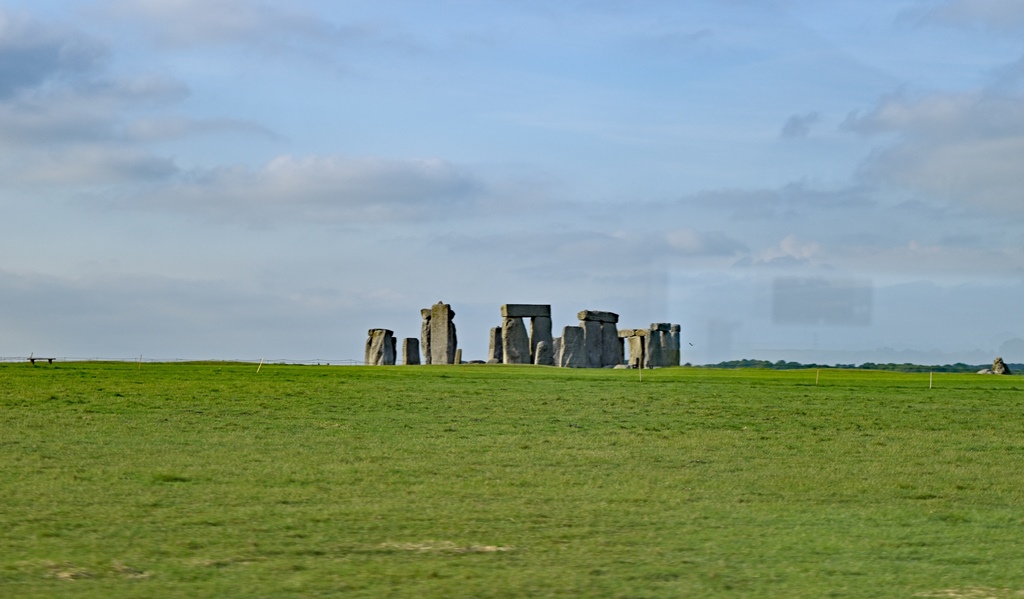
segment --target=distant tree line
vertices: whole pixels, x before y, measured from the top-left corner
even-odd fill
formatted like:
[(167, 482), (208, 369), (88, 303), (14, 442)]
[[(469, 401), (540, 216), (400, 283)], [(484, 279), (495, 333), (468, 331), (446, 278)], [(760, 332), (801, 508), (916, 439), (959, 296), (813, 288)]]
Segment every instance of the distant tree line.
[[(978, 365), (972, 365), (961, 363), (942, 365), (923, 365), (907, 363), (882, 363), (866, 362), (860, 365), (848, 364), (838, 364), (832, 365), (811, 363), (805, 364), (797, 362), (780, 360), (775, 362), (764, 360), (743, 359), (728, 361), (705, 365), (702, 367), (713, 368), (738, 369), (743, 368), (781, 370), (804, 369), (815, 369), (822, 368), (878, 370), (904, 372), (932, 372), (973, 373), (986, 368), (990, 368), (992, 364)], [(1007, 365), (1013, 373), (1024, 373), (1024, 364), (1016, 363)]]

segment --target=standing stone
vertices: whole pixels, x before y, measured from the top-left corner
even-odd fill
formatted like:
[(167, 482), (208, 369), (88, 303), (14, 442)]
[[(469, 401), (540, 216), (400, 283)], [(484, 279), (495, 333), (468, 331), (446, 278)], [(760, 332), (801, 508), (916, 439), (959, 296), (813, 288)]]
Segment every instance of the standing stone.
[(393, 334), (392, 330), (382, 329), (370, 329), (368, 332), (368, 339), (366, 343), (364, 362), (368, 365), (393, 365), (395, 362), (395, 348)]
[(997, 357), (994, 361), (991, 369), (993, 374), (1002, 375), (1010, 375), (1011, 373), (1010, 369), (1006, 365), (1001, 357)]
[(450, 305), (439, 302), (431, 307), (430, 330), (431, 364), (453, 364), (455, 360), (455, 354), (457, 347), (456, 329), (453, 321), (455, 314)]
[(660, 330), (651, 330), (645, 338), (644, 351), (644, 366), (647, 368), (655, 368), (663, 366), (662, 343), (662, 337), (664, 332)]
[(591, 320), (581, 321), (580, 326), (584, 331), (586, 355), (586, 363), (584, 367), (592, 367), (596, 368), (602, 366), (601, 362), (603, 350), (603, 339), (601, 329), (601, 322)]
[(550, 342), (546, 341), (542, 341), (537, 344), (535, 352), (535, 365), (550, 366), (554, 365), (554, 361), (552, 351), (552, 346)]
[(670, 366), (679, 366), (681, 362), (681, 326), (677, 324), (673, 324), (670, 329), (670, 337), (671, 341), (670, 345), (671, 349), (671, 354), (668, 361)]
[(562, 337), (554, 337), (552, 344), (552, 353), (553, 357), (554, 365), (561, 366), (559, 362), (560, 360), (562, 345)]
[(531, 356), (533, 357), (533, 363), (541, 363), (537, 361), (537, 346), (545, 341), (550, 349), (553, 343), (552, 330), (552, 324), (550, 316), (536, 316), (531, 318), (530, 337)]
[(428, 365), (432, 363), (431, 338), (431, 317), (432, 309), (421, 309), (422, 324), (421, 327), (421, 343), (424, 356), (424, 363)]
[(586, 346), (584, 330), (582, 326), (565, 326), (563, 331), (560, 356), (557, 364), (562, 367), (575, 368), (587, 368)]
[(505, 317), (503, 321), (502, 332), (503, 360), (505, 364), (530, 364), (530, 342), (525, 325), (521, 317)]
[(490, 330), (490, 337), (487, 364), (499, 364), (503, 362), (503, 344), (502, 327), (492, 327)]
[(461, 348), (457, 348), (455, 353), (454, 364), (462, 364), (462, 350)]
[(673, 353), (671, 332), (662, 332), (661, 333), (661, 351), (662, 357), (660, 365), (665, 367), (674, 366), (678, 366), (678, 360), (677, 358), (673, 364)]
[(636, 335), (628, 336), (629, 356), (629, 367), (638, 369), (644, 367), (644, 337)]
[(609, 322), (600, 322), (602, 342), (602, 350), (600, 366), (605, 367), (614, 366), (623, 363), (622, 349), (623, 345), (618, 337), (617, 324)]
[(419, 340), (415, 338), (406, 338), (403, 340), (402, 351), (402, 360), (404, 365), (420, 365), (420, 349)]

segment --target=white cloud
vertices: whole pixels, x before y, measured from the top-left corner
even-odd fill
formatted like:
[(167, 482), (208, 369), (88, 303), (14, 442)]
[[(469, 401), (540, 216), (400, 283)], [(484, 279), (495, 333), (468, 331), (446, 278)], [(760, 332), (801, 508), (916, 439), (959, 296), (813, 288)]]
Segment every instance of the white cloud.
[(892, 185), (936, 198), (975, 206), (998, 216), (1024, 217), (1024, 204), (1018, 192), (1024, 185), (1024, 171), (1019, 166), (1024, 163), (1024, 96), (978, 92), (974, 93), (936, 93), (913, 99), (900, 95), (885, 97), (867, 114), (851, 114), (844, 126), (849, 130), (864, 134), (892, 134), (896, 140), (872, 154), (861, 167), (861, 177), (874, 184)]
[(684, 255), (699, 256), (734, 256), (746, 251), (746, 247), (722, 232), (702, 232), (692, 229), (678, 229), (666, 233), (665, 238), (669, 247)]
[(467, 171), (449, 162), (437, 159), (399, 160), (329, 156), (292, 157), (280, 156), (259, 168), (227, 167), (196, 171), (169, 185), (147, 190), (126, 200), (134, 208), (169, 210), (199, 215), (216, 221), (270, 224), (281, 222), (304, 222), (334, 224), (401, 221), (438, 220), (450, 218), (455, 211), (472, 212), (474, 203), (484, 194), (484, 184)]

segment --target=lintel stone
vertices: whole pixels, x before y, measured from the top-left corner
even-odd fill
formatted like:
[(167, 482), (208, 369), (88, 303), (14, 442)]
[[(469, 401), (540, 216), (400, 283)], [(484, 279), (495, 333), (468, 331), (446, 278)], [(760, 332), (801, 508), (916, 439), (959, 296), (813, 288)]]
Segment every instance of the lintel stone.
[(522, 318), (545, 317), (550, 318), (551, 314), (551, 305), (521, 304), (505, 304), (501, 306), (501, 314), (503, 318)]
[(614, 323), (618, 323), (619, 316), (616, 313), (601, 311), (583, 310), (578, 313), (578, 319), (581, 321), (592, 321)]

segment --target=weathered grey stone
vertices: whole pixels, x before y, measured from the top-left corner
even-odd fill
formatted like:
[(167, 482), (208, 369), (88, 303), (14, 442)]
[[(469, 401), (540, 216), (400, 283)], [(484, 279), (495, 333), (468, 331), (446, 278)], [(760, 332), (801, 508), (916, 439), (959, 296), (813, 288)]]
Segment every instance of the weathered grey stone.
[(581, 321), (580, 326), (584, 331), (586, 351), (586, 367), (598, 368), (602, 365), (601, 361), (603, 346), (603, 340), (601, 330), (601, 322), (597, 321)]
[(666, 357), (666, 364), (669, 366), (679, 366), (681, 361), (681, 349), (680, 345), (681, 341), (681, 325), (673, 324), (670, 329), (669, 336), (669, 351)]
[(549, 349), (552, 345), (553, 340), (552, 333), (552, 323), (550, 317), (544, 316), (531, 317), (530, 334), (530, 338), (531, 354), (533, 363), (537, 364), (537, 347), (540, 343), (544, 342), (548, 343)]
[(542, 341), (537, 344), (534, 354), (534, 365), (550, 366), (554, 365), (554, 362), (551, 342), (546, 341)]
[(644, 349), (646, 337), (637, 335), (627, 338), (629, 356), (628, 361), (629, 368), (644, 368)]
[(503, 360), (505, 364), (530, 364), (530, 340), (522, 317), (503, 318), (502, 334), (503, 352)]
[(616, 369), (627, 369), (631, 367), (627, 364), (623, 363), (624, 364), (619, 364), (614, 366), (613, 368)]
[(463, 363), (462, 358), (462, 350), (461, 348), (457, 348), (455, 353), (454, 364), (461, 364)]
[(647, 368), (655, 368), (663, 366), (662, 341), (663, 332), (659, 330), (652, 330), (647, 337), (642, 338), (645, 340), (644, 347), (644, 366)]
[(501, 316), (504, 318), (522, 318), (545, 317), (550, 318), (551, 314), (551, 305), (521, 304), (506, 304), (501, 306)]
[(1010, 369), (1006, 365), (1001, 357), (997, 357), (993, 363), (992, 369), (993, 374), (1002, 375), (1010, 375), (1011, 373)]
[(653, 331), (666, 332), (671, 332), (671, 323), (651, 323), (649, 330)]
[(421, 325), (421, 343), (424, 360), (424, 364), (432, 364), (431, 335), (431, 317), (432, 309), (421, 309), (422, 324)]
[(619, 337), (624, 339), (629, 337), (634, 336), (634, 329), (618, 329), (617, 334)]
[(455, 355), (457, 347), (457, 339), (455, 326), (453, 321), (455, 314), (450, 305), (439, 302), (431, 307), (430, 332), (431, 364), (455, 364)]
[(558, 365), (562, 367), (575, 368), (584, 368), (588, 365), (586, 353), (587, 352), (583, 327), (575, 326), (565, 326), (563, 330), (560, 355), (558, 361)]
[(583, 310), (579, 312), (577, 316), (580, 321), (591, 321), (602, 322), (617, 323), (619, 318), (618, 314), (602, 311)]
[(552, 352), (554, 361), (556, 366), (560, 366), (559, 361), (561, 353), (562, 343), (562, 337), (554, 337), (552, 344)]
[(368, 332), (368, 339), (366, 343), (365, 354), (365, 364), (370, 365), (393, 365), (395, 361), (395, 348), (393, 334), (392, 330), (382, 329), (370, 329)]
[(402, 362), (406, 365), (421, 365), (419, 340), (415, 338), (406, 338), (403, 340), (402, 351)]
[(490, 330), (490, 334), (488, 356), (488, 363), (492, 363), (492, 359), (496, 363), (502, 363), (503, 359), (502, 332), (502, 327), (492, 327)]
[(617, 327), (615, 323), (607, 322), (600, 323), (602, 340), (602, 351), (600, 363), (602, 367), (612, 366), (623, 363), (623, 344), (618, 337)]
[(986, 368), (978, 371), (977, 374), (989, 375), (994, 374), (995, 374), (992, 369)]

